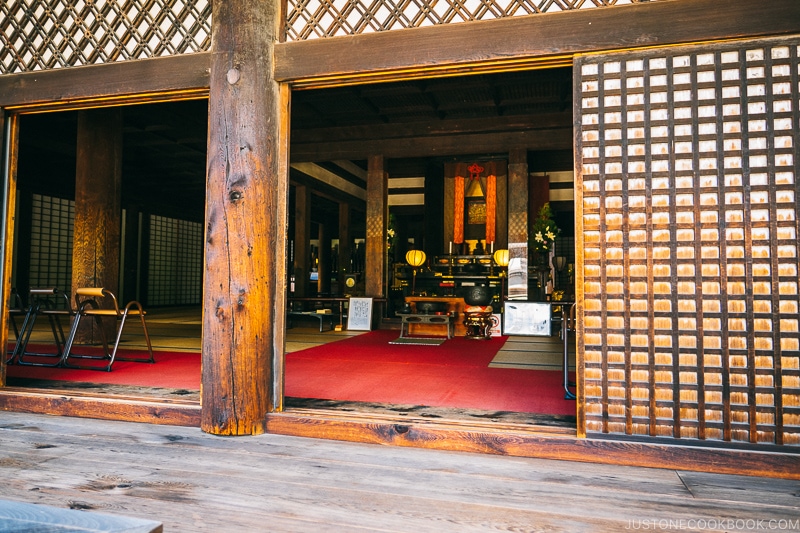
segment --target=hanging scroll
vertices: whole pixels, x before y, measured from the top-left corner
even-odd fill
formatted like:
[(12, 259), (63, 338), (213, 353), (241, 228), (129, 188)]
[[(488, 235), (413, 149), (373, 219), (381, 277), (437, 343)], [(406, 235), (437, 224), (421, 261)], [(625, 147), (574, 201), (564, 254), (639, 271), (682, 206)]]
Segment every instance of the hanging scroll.
[(465, 178), (462, 176), (455, 176), (455, 183), (454, 215), (453, 230), (453, 242), (460, 244), (464, 242), (464, 219), (465, 197)]
[(494, 174), (490, 174), (487, 178), (486, 197), (486, 220), (485, 235), (487, 243), (494, 243), (496, 239), (496, 206), (497, 202), (496, 183), (496, 177)]
[(445, 163), (444, 168), (445, 181), (444, 194), (445, 203), (443, 211), (444, 225), (443, 243), (447, 251), (450, 242), (459, 247), (455, 248), (463, 253), (471, 253), (472, 246), (482, 245), (485, 251), (506, 246), (508, 237), (507, 194), (507, 163), (502, 160), (462, 162)]

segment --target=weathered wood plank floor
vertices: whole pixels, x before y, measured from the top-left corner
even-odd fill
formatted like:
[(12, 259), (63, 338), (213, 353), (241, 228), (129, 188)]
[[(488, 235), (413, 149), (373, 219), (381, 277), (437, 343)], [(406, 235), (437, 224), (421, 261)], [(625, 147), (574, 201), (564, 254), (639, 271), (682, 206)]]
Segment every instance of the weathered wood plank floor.
[(0, 412), (0, 499), (75, 508), (161, 521), (165, 532), (323, 532), (327, 531), (442, 532), (508, 531), (523, 532), (614, 532), (637, 529), (696, 531), (740, 531), (774, 524), (774, 530), (800, 530), (800, 481), (706, 474), (391, 447), (270, 435), (234, 438), (215, 437), (191, 428)]

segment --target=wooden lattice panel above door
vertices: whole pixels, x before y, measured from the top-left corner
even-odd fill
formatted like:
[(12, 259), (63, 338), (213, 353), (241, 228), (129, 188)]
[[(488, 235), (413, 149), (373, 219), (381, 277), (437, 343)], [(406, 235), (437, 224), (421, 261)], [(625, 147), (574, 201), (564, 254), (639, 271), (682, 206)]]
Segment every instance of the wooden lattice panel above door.
[(579, 343), (586, 432), (787, 445), (800, 445), (800, 317), (798, 241), (798, 57), (800, 37), (663, 49), (576, 58), (575, 82), (577, 197), (583, 228), (579, 265), (583, 294), (583, 339)]
[(292, 41), (394, 30), (482, 20), (488, 20), (518, 16), (639, 3), (658, 0), (444, 0), (348, 0), (288, 0), (288, 12), (286, 26), (286, 41)]
[(101, 0), (78, 2), (63, 0), (4, 0), (0, 5), (0, 74), (4, 74), (156, 57), (204, 51), (210, 49), (211, 29), (211, 0), (132, 0), (124, 2)]

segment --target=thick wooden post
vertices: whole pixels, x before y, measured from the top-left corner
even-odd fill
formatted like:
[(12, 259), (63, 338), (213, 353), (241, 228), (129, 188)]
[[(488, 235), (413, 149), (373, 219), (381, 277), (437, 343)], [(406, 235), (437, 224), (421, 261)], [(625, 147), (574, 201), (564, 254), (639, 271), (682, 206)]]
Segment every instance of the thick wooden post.
[(386, 262), (387, 258), (386, 241), (388, 210), (388, 178), (384, 168), (384, 156), (370, 156), (368, 161), (366, 222), (366, 243), (365, 296), (379, 298), (384, 296), (384, 281), (386, 274)]
[(288, 95), (272, 78), (272, 51), (282, 10), (278, 1), (215, 0), (213, 4), (212, 53), (210, 80), (206, 228), (202, 369), (202, 408), (201, 427), (206, 432), (223, 435), (259, 434), (265, 431), (265, 415), (280, 401), (273, 369), (282, 367), (276, 362), (283, 354), (282, 328), (284, 297), (280, 292), (285, 290), (285, 204), (288, 200), (285, 171), (285, 136)]
[[(121, 223), (122, 116), (122, 108), (110, 108), (80, 111), (78, 115), (75, 209), (72, 266), (72, 295), (80, 287), (103, 287), (119, 295), (119, 278)], [(81, 342), (91, 342), (95, 337), (93, 321), (82, 321), (77, 339)], [(115, 333), (115, 324), (107, 320), (105, 326), (108, 339)]]

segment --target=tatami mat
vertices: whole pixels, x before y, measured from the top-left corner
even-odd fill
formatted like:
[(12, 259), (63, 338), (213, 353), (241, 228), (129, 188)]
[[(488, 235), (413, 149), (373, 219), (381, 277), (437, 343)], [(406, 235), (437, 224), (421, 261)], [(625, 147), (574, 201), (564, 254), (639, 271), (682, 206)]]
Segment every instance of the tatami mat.
[[(527, 336), (510, 336), (505, 344), (497, 354), (489, 366), (499, 368), (510, 368), (540, 370), (561, 370), (563, 366), (563, 344), (559, 336), (549, 337)], [(570, 369), (575, 370), (575, 336), (570, 336), (568, 342)]]

